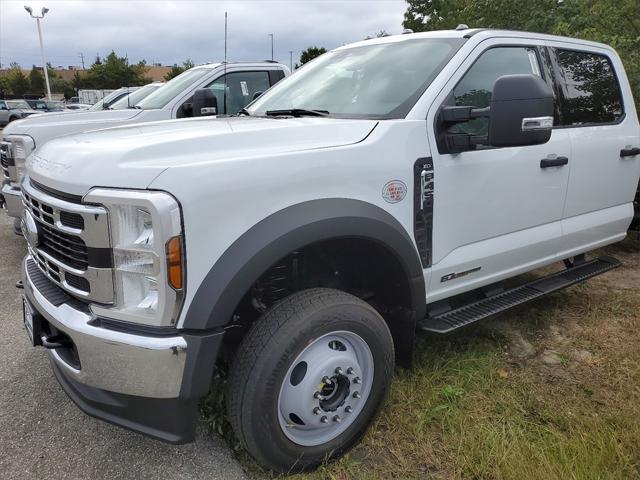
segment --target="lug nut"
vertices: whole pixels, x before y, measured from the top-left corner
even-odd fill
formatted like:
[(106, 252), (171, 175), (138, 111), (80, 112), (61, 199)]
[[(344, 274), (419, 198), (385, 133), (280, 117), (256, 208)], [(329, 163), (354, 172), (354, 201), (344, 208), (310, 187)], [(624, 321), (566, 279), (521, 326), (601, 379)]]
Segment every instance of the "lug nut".
[(343, 373), (343, 372), (342, 368), (338, 367), (335, 369), (335, 373), (338, 375), (342, 375)]
[(337, 415), (336, 414), (333, 418), (333, 421), (337, 423), (340, 423), (341, 422), (341, 418)]
[(322, 379), (322, 382), (329, 385), (333, 383), (333, 382), (330, 377), (326, 376), (325, 375)]
[(352, 396), (356, 399), (360, 399), (361, 398), (361, 394), (357, 391), (355, 391)]
[(346, 372), (349, 375), (353, 375), (355, 372), (353, 368), (354, 367), (349, 367)]
[(317, 392), (314, 392), (313, 397), (316, 399), (321, 399), (322, 397), (321, 393), (319, 391), (315, 391)]
[(316, 415), (318, 415), (322, 412), (321, 411), (320, 407), (316, 407), (313, 409), (313, 413)]
[(356, 384), (360, 384), (361, 382), (361, 381), (360, 377), (356, 377), (353, 379), (353, 383)]
[(353, 408), (350, 406), (346, 406), (344, 410), (345, 410), (346, 413), (351, 413), (353, 412)]
[(325, 423), (325, 424), (329, 422), (328, 418), (326, 416), (322, 416), (320, 419), (321, 423)]

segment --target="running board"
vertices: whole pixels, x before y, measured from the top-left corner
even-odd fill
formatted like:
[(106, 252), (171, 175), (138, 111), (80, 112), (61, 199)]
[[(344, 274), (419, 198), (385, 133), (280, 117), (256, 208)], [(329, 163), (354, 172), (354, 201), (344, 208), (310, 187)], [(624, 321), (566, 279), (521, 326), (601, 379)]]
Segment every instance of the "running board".
[(602, 256), (539, 279), (529, 283), (480, 300), (458, 308), (427, 317), (418, 323), (418, 328), (425, 331), (444, 334), (486, 318), (527, 302), (557, 291), (619, 267), (621, 263), (615, 258), (607, 256)]

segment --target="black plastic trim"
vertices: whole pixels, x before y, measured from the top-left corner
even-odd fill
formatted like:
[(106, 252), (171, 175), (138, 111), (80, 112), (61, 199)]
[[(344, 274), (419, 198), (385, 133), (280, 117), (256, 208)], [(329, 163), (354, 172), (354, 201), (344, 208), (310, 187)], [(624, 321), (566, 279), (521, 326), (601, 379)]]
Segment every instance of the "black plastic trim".
[(323, 240), (351, 237), (372, 240), (386, 247), (400, 262), (408, 279), (412, 306), (417, 318), (422, 318), (426, 309), (425, 294), (422, 265), (413, 241), (402, 225), (390, 214), (381, 208), (359, 200), (337, 198), (308, 201), (288, 207), (269, 216), (255, 225), (233, 243), (217, 261), (198, 288), (186, 314), (183, 327), (189, 329), (210, 329), (222, 327), (229, 323), (234, 312), (244, 295), (263, 272), (276, 262), (297, 249)]
[[(414, 204), (413, 208), (414, 214), (414, 236), (423, 268), (429, 268), (432, 264), (433, 211), (435, 184), (434, 166), (432, 157), (418, 158), (414, 164)], [(422, 171), (426, 171), (428, 176), (427, 181), (431, 186), (425, 196), (424, 205), (422, 205), (422, 196), (423, 194), (421, 185), (422, 177)]]
[(51, 360), (52, 369), (58, 381), (65, 392), (70, 398), (82, 411), (91, 416), (169, 443), (180, 444), (194, 441), (198, 414), (198, 398), (186, 399), (182, 398), (162, 399), (141, 397), (121, 394), (92, 387), (77, 382), (65, 374), (55, 362)]
[(99, 268), (112, 268), (113, 266), (112, 250), (108, 248), (87, 247), (88, 260), (88, 264), (92, 267)]
[(65, 201), (74, 203), (81, 204), (83, 196), (71, 194), (59, 191), (41, 184), (33, 179), (30, 179), (31, 185), (35, 188), (51, 196)]

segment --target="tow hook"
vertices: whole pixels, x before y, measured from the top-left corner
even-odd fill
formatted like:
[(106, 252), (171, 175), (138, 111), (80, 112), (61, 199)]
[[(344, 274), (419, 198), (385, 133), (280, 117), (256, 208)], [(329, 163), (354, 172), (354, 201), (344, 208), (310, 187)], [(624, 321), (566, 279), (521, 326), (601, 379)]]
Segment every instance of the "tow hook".
[(24, 289), (23, 281), (21, 280), (20, 280), (15, 283), (15, 288), (20, 289)]
[(67, 348), (72, 346), (72, 342), (67, 338), (59, 335), (48, 336), (44, 333), (41, 337), (42, 346), (48, 349)]

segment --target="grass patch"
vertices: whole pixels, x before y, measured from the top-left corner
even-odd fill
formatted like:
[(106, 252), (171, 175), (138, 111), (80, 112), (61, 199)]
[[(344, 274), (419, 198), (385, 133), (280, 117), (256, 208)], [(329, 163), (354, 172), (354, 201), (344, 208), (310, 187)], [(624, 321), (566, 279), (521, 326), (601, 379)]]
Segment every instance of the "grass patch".
[[(640, 285), (621, 287), (614, 276), (602, 277), (519, 308), (479, 326), (448, 337), (419, 337), (413, 370), (397, 370), (386, 406), (361, 443), (338, 461), (321, 466), (317, 471), (290, 477), (297, 480), (334, 479), (470, 478), (477, 479), (618, 479), (640, 478)], [(204, 406), (212, 427), (228, 439), (233, 438), (220, 413), (221, 397), (209, 397)], [(625, 269), (640, 268), (640, 242), (625, 242), (618, 251), (609, 247), (607, 253), (624, 257)], [(524, 358), (511, 354), (514, 333), (534, 347), (534, 352)], [(259, 469), (244, 453), (239, 451), (241, 461), (255, 477), (272, 477)], [(541, 353), (548, 350), (556, 352), (562, 362), (553, 365), (543, 363)], [(624, 271), (618, 270), (619, 278), (630, 278)]]

